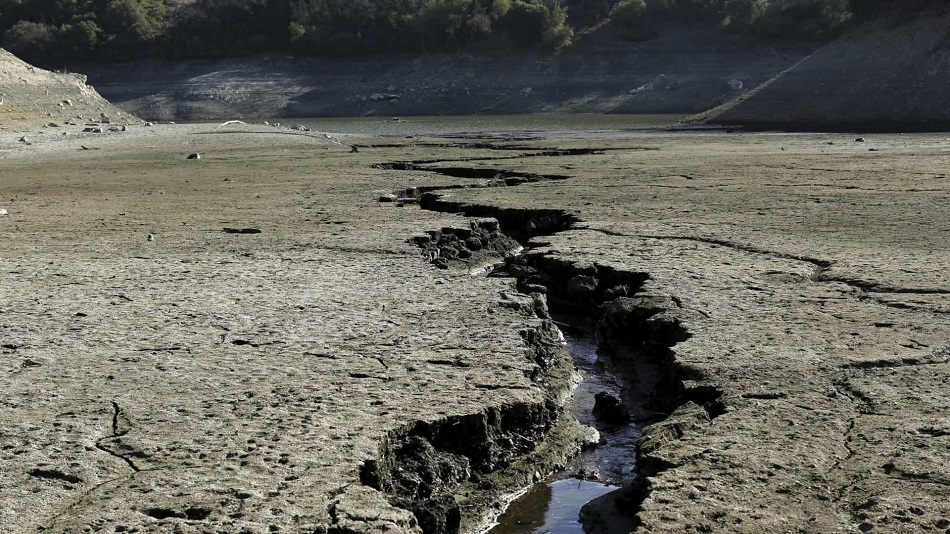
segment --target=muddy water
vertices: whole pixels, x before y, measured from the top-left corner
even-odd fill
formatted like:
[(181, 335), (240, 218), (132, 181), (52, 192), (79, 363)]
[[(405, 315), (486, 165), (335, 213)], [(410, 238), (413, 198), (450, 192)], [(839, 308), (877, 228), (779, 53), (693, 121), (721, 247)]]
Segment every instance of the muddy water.
[[(566, 408), (581, 423), (598, 429), (601, 437), (600, 444), (585, 451), (562, 471), (529, 488), (509, 505), (489, 534), (516, 534), (539, 533), (564, 534), (583, 533), (584, 529), (579, 518), (582, 508), (592, 501), (604, 502), (610, 500), (609, 494), (619, 492), (621, 487), (632, 482), (635, 476), (636, 442), (641, 434), (636, 407), (643, 405), (656, 378), (648, 367), (621, 365), (618, 361), (635, 362), (631, 354), (618, 353), (611, 358), (598, 355), (596, 343), (590, 334), (565, 332), (565, 339), (582, 378)], [(632, 412), (634, 422), (617, 426), (603, 425), (591, 415), (595, 395), (603, 390), (623, 399)], [(612, 506), (598, 506), (598, 523), (625, 523), (625, 518), (604, 517), (613, 513)]]

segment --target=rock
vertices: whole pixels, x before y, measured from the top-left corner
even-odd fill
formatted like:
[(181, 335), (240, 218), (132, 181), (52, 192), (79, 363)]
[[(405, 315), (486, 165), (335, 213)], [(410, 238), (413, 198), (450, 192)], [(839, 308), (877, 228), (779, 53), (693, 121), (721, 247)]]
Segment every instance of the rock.
[(368, 98), (374, 102), (385, 101), (392, 101), (400, 99), (400, 96), (395, 94), (389, 93), (374, 93)]
[(5, 209), (0, 209), (0, 216), (4, 216), (8, 215), (8, 211)]
[(526, 98), (530, 96), (534, 90), (530, 87), (525, 87), (519, 92), (521, 96)]
[(379, 202), (384, 203), (389, 203), (396, 202), (398, 198), (395, 194), (384, 194), (386, 195), (381, 195), (378, 199)]
[(199, 160), (201, 159), (201, 155), (198, 153), (193, 153), (186, 157), (188, 158), (185, 159), (192, 160)]
[(85, 133), (102, 133), (105, 131), (100, 127), (85, 127), (82, 131)]
[(565, 291), (569, 298), (583, 300), (591, 297), (596, 289), (598, 281), (595, 277), (581, 274), (577, 274), (568, 280)]
[(732, 79), (728, 81), (728, 85), (732, 90), (737, 91), (743, 89), (744, 85), (742, 81), (736, 79)]
[(866, 141), (864, 137), (859, 137), (855, 139), (854, 142), (859, 143), (863, 143)]
[(600, 392), (595, 395), (595, 404), (593, 408), (592, 413), (597, 420), (610, 425), (622, 425), (630, 422), (630, 414), (622, 400), (615, 396), (607, 392)]

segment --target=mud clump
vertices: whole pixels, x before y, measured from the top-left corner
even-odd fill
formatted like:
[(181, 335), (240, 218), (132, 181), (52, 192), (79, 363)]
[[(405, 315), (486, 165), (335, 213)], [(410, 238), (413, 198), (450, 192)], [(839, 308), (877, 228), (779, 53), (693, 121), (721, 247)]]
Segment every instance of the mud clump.
[(483, 218), (470, 221), (469, 227), (447, 227), (412, 237), (410, 242), (423, 249), (423, 257), (441, 269), (447, 269), (451, 261), (457, 261), (473, 264), (481, 263), (490, 259), (507, 256), (519, 248), (519, 244), (501, 232), (498, 220), (491, 218)]
[(559, 404), (550, 400), (542, 403), (519, 403), (488, 409), (481, 413), (429, 422), (422, 422), (392, 433), (382, 442), (377, 458), (368, 460), (361, 466), (360, 477), (363, 484), (384, 492), (394, 506), (412, 511), (425, 534), (459, 533), (466, 512), (454, 496), (464, 486), (492, 489), (491, 474), (509, 467), (521, 456), (531, 451), (550, 431), (557, 421), (561, 411)]

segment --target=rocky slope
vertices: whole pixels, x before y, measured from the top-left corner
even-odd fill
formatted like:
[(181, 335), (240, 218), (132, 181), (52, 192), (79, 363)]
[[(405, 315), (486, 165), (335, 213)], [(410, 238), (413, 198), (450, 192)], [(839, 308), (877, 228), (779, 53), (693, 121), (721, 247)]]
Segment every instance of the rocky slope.
[(37, 68), (24, 62), (6, 50), (0, 49), (0, 130), (10, 129), (18, 131), (51, 123), (62, 124), (69, 122), (82, 123), (91, 119), (100, 122), (103, 114), (117, 122), (135, 118), (113, 106), (86, 83), (86, 77), (80, 74), (56, 73)]
[(859, 130), (946, 129), (950, 124), (950, 86), (948, 76), (950, 69), (950, 6), (935, 2), (931, 7), (916, 14), (894, 13), (857, 28), (840, 39), (820, 49), (793, 68), (773, 80), (766, 86), (711, 114), (708, 121), (719, 124), (800, 129), (844, 129)]

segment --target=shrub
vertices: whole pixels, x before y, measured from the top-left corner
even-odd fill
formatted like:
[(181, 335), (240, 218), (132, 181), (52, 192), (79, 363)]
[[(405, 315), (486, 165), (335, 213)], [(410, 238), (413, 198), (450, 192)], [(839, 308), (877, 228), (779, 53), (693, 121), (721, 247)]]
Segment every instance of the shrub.
[(768, 0), (727, 0), (723, 6), (723, 25), (735, 24), (744, 27), (750, 27), (765, 14), (768, 7)]
[(569, 44), (573, 36), (573, 31), (567, 24), (567, 11), (559, 2), (555, 2), (550, 7), (541, 0), (515, 0), (506, 14), (504, 23), (512, 40), (523, 46), (542, 44), (551, 47), (558, 48)]
[(306, 34), (306, 30), (304, 26), (297, 22), (290, 22), (287, 29), (288, 35), (288, 39), (290, 43), (294, 43), (300, 40)]
[(613, 22), (621, 27), (628, 28), (639, 27), (643, 22), (647, 7), (645, 0), (621, 0), (610, 10), (610, 16)]
[(61, 26), (58, 33), (59, 54), (61, 59), (69, 61), (85, 61), (94, 59), (103, 31), (94, 20), (86, 19), (71, 24), (67, 23)]
[(38, 64), (47, 64), (50, 53), (56, 42), (56, 37), (54, 29), (46, 24), (28, 21), (19, 21), (4, 33), (2, 42), (5, 48), (25, 61)]

